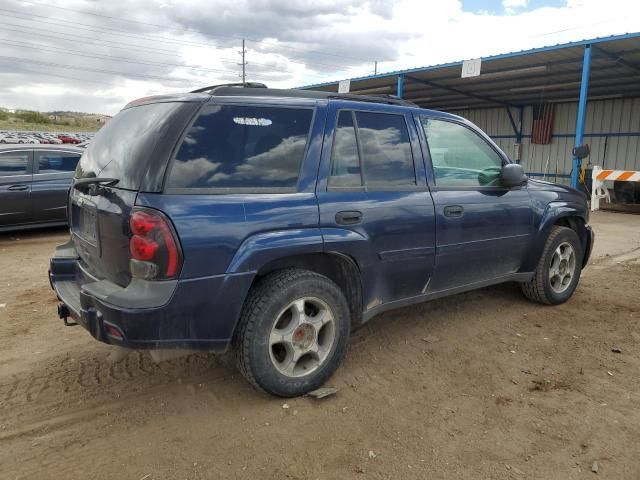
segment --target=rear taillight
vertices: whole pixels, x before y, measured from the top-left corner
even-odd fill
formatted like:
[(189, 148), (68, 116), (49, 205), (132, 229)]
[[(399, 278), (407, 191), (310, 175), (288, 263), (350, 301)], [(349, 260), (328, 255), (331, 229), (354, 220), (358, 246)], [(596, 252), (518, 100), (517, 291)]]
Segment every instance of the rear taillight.
[(130, 242), (130, 249), (131, 257), (130, 268), (132, 276), (147, 279), (170, 279), (176, 277), (182, 262), (182, 258), (177, 238), (172, 227), (164, 215), (157, 211), (146, 209), (144, 210), (135, 210), (131, 215), (129, 224), (132, 235)]

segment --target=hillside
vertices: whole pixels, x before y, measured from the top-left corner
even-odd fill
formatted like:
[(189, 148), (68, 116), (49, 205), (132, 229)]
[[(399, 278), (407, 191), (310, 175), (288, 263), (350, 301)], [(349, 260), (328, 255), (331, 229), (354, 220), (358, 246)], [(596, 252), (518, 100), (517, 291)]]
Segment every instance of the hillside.
[(97, 131), (110, 117), (103, 115), (78, 112), (41, 112), (25, 110), (19, 110), (11, 111), (7, 109), (0, 108), (0, 130), (19, 131), (58, 131), (62, 132), (67, 131)]

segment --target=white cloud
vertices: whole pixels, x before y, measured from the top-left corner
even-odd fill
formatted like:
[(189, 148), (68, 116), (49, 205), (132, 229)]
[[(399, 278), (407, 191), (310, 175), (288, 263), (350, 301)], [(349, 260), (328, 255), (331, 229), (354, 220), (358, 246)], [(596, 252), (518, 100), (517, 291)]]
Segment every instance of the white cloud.
[(516, 9), (523, 8), (527, 6), (528, 2), (528, 0), (502, 0), (502, 5), (506, 12), (511, 14), (515, 13)]
[[(185, 91), (206, 85), (239, 81), (240, 41), (246, 37), (248, 80), (285, 88), (371, 74), (376, 60), (379, 72), (479, 57), (587, 38), (640, 30), (640, 2), (633, 0), (567, 0), (564, 6), (532, 8), (526, 0), (502, 0), (506, 15), (465, 11), (460, 0), (287, 0), (211, 0), (205, 3), (194, 0), (112, 0), (98, 3), (88, 0), (58, 0), (50, 5), (41, 0), (33, 0), (37, 7), (15, 0), (0, 0), (3, 15), (0, 39), (0, 106), (19, 108), (79, 110), (113, 114), (131, 99), (156, 93)], [(130, 21), (117, 21), (106, 17), (125, 18)], [(105, 16), (87, 15), (86, 10)]]

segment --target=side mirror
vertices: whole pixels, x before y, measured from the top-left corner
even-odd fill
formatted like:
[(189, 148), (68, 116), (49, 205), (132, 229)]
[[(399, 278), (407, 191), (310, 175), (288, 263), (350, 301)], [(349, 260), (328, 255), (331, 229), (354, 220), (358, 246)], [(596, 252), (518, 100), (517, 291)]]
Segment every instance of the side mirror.
[(501, 184), (507, 187), (511, 187), (522, 186), (527, 182), (528, 178), (524, 172), (522, 165), (514, 163), (510, 163), (503, 166), (500, 174), (500, 178)]

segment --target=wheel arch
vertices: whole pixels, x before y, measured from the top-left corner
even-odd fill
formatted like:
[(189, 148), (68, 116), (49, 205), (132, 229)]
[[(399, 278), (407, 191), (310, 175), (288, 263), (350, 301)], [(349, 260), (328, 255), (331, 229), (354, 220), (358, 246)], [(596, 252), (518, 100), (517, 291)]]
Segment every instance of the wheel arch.
[(351, 317), (351, 328), (357, 328), (362, 322), (362, 285), (360, 271), (355, 260), (349, 256), (336, 252), (315, 252), (279, 257), (266, 263), (257, 271), (251, 287), (268, 275), (274, 272), (287, 269), (302, 269), (311, 271), (325, 276), (337, 284), (344, 293), (349, 305)]
[(530, 253), (525, 260), (523, 267), (520, 271), (533, 271), (543, 250), (550, 233), (553, 226), (561, 226), (569, 228), (575, 231), (581, 242), (583, 257), (581, 261), (583, 267), (588, 253), (591, 248), (590, 242), (591, 238), (587, 230), (588, 214), (588, 208), (584, 205), (565, 202), (551, 202), (546, 208), (540, 221)]

